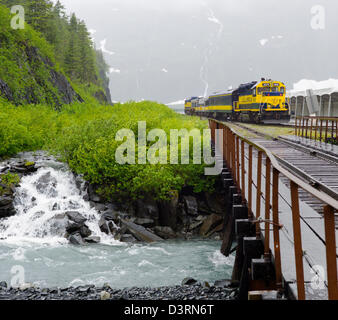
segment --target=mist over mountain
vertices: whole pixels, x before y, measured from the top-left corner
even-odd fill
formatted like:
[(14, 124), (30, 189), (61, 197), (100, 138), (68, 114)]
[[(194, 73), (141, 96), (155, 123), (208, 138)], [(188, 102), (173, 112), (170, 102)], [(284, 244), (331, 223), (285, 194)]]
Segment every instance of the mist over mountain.
[[(225, 90), (241, 83), (267, 77), (283, 81), (290, 87), (301, 79), (323, 80), (337, 77), (338, 71), (336, 61), (338, 54), (338, 47), (334, 40), (338, 24), (335, 14), (338, 8), (338, 2), (326, 0), (271, 1), (265, 0), (169, 0), (62, 0), (68, 12), (76, 11), (78, 16), (85, 20), (92, 34), (97, 47), (103, 49), (110, 68), (110, 87), (113, 100), (118, 101), (149, 99), (166, 103), (181, 100), (185, 97)], [(314, 15), (311, 11), (315, 5), (321, 5), (325, 10), (325, 30), (314, 30), (311, 25)]]

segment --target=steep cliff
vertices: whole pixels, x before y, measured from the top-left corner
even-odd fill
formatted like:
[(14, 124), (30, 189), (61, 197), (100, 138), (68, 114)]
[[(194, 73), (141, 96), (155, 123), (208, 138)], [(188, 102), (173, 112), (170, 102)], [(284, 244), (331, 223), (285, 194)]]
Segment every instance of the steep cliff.
[(32, 26), (26, 23), (24, 29), (13, 29), (11, 26), (11, 20), (13, 17), (7, 7), (0, 5), (0, 96), (17, 105), (24, 104), (44, 104), (51, 105), (57, 108), (64, 104), (69, 104), (73, 102), (84, 102), (88, 96), (93, 96), (101, 103), (105, 104), (110, 103), (110, 98), (104, 87), (100, 85), (100, 80), (93, 81), (89, 80), (86, 84), (78, 81), (73, 82), (63, 70), (63, 65), (59, 65), (60, 58), (56, 59), (56, 47), (47, 41), (41, 33), (36, 31)]

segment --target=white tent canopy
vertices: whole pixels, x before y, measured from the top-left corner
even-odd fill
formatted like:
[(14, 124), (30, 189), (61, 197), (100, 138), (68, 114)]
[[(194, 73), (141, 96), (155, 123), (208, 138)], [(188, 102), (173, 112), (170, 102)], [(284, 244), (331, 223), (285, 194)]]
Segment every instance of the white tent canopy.
[(332, 79), (316, 82), (318, 81), (304, 79), (295, 84), (294, 85), (293, 89), (288, 91), (286, 96), (287, 96), (289, 102), (291, 113), (294, 115), (307, 115), (314, 114), (322, 116), (338, 116), (338, 80)]

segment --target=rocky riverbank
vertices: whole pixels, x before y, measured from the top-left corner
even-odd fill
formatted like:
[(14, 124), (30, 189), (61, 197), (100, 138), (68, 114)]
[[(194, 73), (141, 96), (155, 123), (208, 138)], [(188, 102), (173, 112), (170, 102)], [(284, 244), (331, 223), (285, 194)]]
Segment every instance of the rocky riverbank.
[[(74, 182), (83, 200), (90, 204), (90, 208), (95, 208), (100, 216), (98, 223), (101, 232), (116, 240), (129, 243), (162, 241), (168, 239), (191, 239), (197, 237), (219, 240), (222, 238), (223, 226), (224, 195), (221, 188), (216, 188), (215, 193), (194, 193), (188, 188), (183, 189), (179, 194), (173, 194), (171, 201), (155, 201), (150, 195), (142, 199), (122, 203), (114, 203), (106, 201), (99, 195), (99, 185), (92, 185), (82, 180), (80, 176), (74, 175)], [(41, 168), (48, 168), (48, 161), (56, 161), (44, 153), (27, 153), (3, 163), (0, 169), (0, 218), (7, 218), (16, 214), (14, 204), (16, 189), (20, 184), (22, 177), (36, 173)], [(100, 243), (100, 237), (94, 236), (87, 223), (87, 218), (77, 210), (78, 204), (74, 202), (67, 205), (68, 210), (61, 211), (62, 205), (56, 200), (49, 209), (56, 214), (48, 221), (54, 234), (63, 236), (75, 245), (82, 245), (88, 243)], [(37, 193), (50, 198), (56, 198), (58, 185), (56, 178), (48, 171), (38, 177), (33, 186)], [(28, 199), (30, 207), (37, 206), (36, 197)], [(38, 218), (47, 213), (40, 210), (36, 214)]]
[(0, 283), (0, 300), (232, 300), (236, 299), (238, 289), (230, 286), (230, 282), (225, 280), (216, 281), (212, 286), (205, 282), (201, 283), (191, 279), (184, 279), (182, 285), (156, 288), (137, 288), (113, 289), (107, 285), (100, 288), (93, 285), (65, 288), (36, 288), (30, 285), (24, 285), (20, 288), (8, 288), (5, 282)]

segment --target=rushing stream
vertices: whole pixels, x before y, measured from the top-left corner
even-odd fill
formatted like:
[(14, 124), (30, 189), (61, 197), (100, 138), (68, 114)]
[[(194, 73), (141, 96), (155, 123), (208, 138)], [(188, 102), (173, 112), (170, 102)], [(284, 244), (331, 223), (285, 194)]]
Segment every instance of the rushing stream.
[[(25, 159), (37, 161), (41, 168), (37, 172), (23, 178), (19, 187), (16, 191), (15, 202), (16, 215), (0, 221), (0, 280), (7, 281), (10, 285), (19, 269), (24, 271), (24, 282), (33, 283), (41, 287), (63, 287), (93, 284), (100, 286), (107, 283), (116, 288), (135, 287), (154, 287), (180, 284), (183, 278), (188, 277), (211, 282), (216, 280), (230, 278), (233, 261), (233, 257), (226, 258), (219, 253), (220, 242), (207, 240), (181, 241), (169, 241), (152, 244), (137, 244), (133, 245), (122, 243), (101, 232), (98, 226), (100, 215), (89, 203), (83, 199), (84, 192), (71, 173), (64, 164), (42, 156), (29, 159), (26, 153)], [(94, 236), (100, 237), (102, 243), (83, 246), (70, 245), (64, 236), (61, 217), (63, 213), (74, 209), (88, 219), (86, 223), (92, 231)]]

